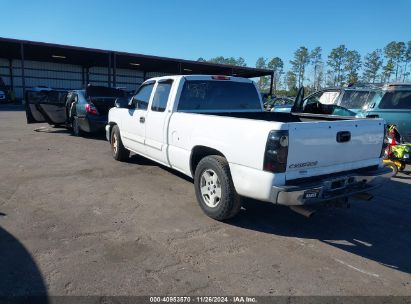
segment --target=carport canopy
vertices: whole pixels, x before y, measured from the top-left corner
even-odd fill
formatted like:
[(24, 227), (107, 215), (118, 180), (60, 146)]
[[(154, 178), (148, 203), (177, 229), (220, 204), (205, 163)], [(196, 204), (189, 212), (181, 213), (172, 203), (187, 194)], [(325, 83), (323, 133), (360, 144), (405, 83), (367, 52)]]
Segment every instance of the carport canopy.
[(123, 52), (64, 45), (15, 39), (5, 38), (0, 38), (0, 57), (11, 59), (21, 59), (23, 71), (25, 60), (72, 64), (79, 65), (83, 67), (107, 67), (109, 71), (109, 76), (112, 72), (113, 86), (116, 86), (116, 69), (137, 69), (145, 73), (154, 72), (179, 75), (198, 74), (223, 75), (229, 75), (248, 78), (252, 78), (266, 76), (271, 76), (271, 85), (270, 89), (272, 89), (273, 72), (271, 70), (220, 64), (205, 62), (147, 55)]

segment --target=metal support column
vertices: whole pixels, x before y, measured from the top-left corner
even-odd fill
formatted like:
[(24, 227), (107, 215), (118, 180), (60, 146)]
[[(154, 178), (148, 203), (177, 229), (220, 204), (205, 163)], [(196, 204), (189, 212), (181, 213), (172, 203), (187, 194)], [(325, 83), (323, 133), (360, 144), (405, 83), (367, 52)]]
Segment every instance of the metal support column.
[(25, 70), (24, 66), (25, 60), (24, 47), (23, 43), (20, 44), (21, 66), (21, 71), (22, 83), (23, 97), (24, 100), (25, 96), (25, 92), (26, 88), (25, 81)]
[(86, 76), (85, 74), (86, 78), (86, 88), (88, 86), (90, 82), (89, 75), (89, 67), (86, 67), (85, 71), (86, 69)]
[(113, 53), (113, 87), (117, 87), (116, 74), (116, 70), (117, 62), (116, 53)]
[(13, 72), (12, 59), (7, 60), (9, 61), (9, 69), (10, 85), (10, 90), (13, 91), (14, 91), (14, 85)]
[(83, 87), (87, 86), (85, 84), (85, 69), (82, 65), (81, 79), (82, 87)]
[(270, 89), (270, 96), (274, 95), (273, 94), (273, 85), (274, 77), (274, 73), (271, 73)]
[(108, 81), (108, 87), (111, 87), (111, 53), (108, 53), (108, 78), (107, 83)]

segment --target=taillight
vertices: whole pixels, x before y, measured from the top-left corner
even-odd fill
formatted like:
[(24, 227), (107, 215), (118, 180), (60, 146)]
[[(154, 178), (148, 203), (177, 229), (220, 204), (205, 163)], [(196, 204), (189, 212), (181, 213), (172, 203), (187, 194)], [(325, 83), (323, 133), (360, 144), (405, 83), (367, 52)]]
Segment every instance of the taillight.
[(212, 79), (217, 80), (230, 80), (230, 77), (228, 76), (220, 75), (219, 75), (212, 76)]
[(282, 130), (278, 131), (270, 131), (267, 141), (265, 152), (263, 169), (270, 172), (277, 173), (285, 172), (286, 170), (288, 154), (289, 139), (289, 135), (288, 130)]
[(380, 158), (385, 156), (385, 154), (386, 150), (389, 145), (389, 142), (387, 128), (387, 124), (384, 124), (384, 134), (382, 148), (380, 155)]
[(97, 108), (91, 103), (87, 103), (89, 104), (86, 104), (85, 108), (86, 112), (92, 115), (99, 115)]

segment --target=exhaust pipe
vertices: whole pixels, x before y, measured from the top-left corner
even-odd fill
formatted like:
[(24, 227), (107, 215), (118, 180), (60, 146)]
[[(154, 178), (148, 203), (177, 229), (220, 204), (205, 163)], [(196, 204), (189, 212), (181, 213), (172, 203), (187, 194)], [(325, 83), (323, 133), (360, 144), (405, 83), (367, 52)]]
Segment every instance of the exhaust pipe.
[(374, 196), (368, 193), (364, 192), (356, 194), (353, 197), (356, 199), (368, 201), (372, 200)]
[(288, 207), (295, 212), (300, 214), (301, 215), (305, 216), (306, 218), (310, 218), (315, 212), (315, 210), (310, 209), (306, 207), (295, 205), (290, 206)]

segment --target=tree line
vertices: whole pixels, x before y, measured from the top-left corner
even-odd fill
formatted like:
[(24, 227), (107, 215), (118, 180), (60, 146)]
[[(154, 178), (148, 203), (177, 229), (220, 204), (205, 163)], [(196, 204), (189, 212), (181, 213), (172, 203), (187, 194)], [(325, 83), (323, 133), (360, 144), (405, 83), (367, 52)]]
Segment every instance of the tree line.
[[(260, 68), (269, 69), (273, 71), (273, 89), (274, 93), (284, 93), (292, 95), (296, 93), (298, 87), (305, 85), (311, 92), (325, 87), (334, 86), (341, 86), (360, 82), (371, 83), (396, 81), (403, 82), (410, 80), (411, 68), (411, 41), (406, 42), (398, 41), (392, 41), (386, 45), (383, 49), (376, 49), (362, 57), (360, 53), (356, 50), (349, 50), (344, 44), (332, 49), (324, 60), (321, 46), (310, 50), (304, 46), (299, 47), (294, 53), (292, 58), (289, 62), (291, 67), (288, 71), (284, 71), (284, 61), (278, 57), (269, 58), (259, 57), (256, 62), (255, 67)], [(241, 57), (236, 58), (219, 56), (208, 60), (201, 58), (197, 59), (200, 61), (241, 66), (247, 66), (246, 61)], [(261, 91), (268, 91), (270, 84), (270, 77), (259, 77), (258, 86)]]

